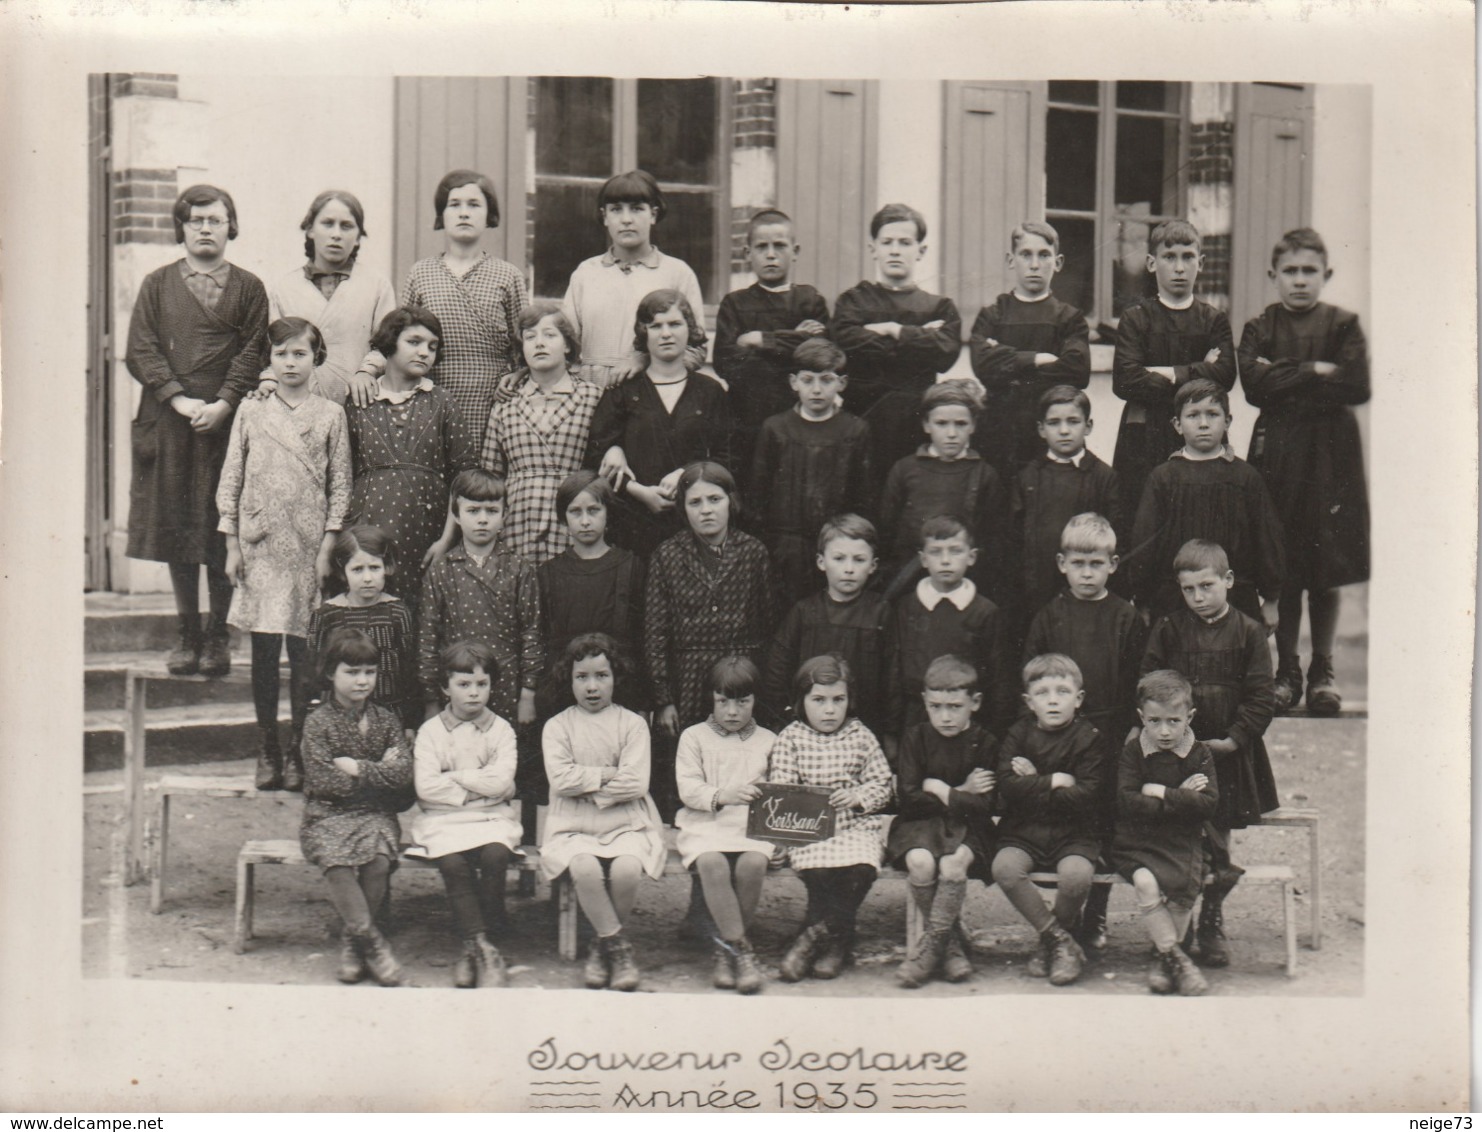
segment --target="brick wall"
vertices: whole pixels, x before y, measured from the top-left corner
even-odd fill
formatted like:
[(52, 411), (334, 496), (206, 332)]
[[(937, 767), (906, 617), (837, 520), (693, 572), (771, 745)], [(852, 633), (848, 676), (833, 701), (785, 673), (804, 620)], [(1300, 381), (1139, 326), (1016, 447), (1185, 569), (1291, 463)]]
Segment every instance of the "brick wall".
[(113, 171), (111, 190), (112, 229), (115, 243), (172, 244), (176, 242), (171, 214), (173, 203), (179, 192), (177, 170), (173, 169), (126, 169)]
[[(735, 150), (755, 149), (776, 150), (776, 92), (774, 78), (733, 80), (733, 129), (732, 145)], [(748, 270), (745, 254), (747, 224), (750, 218), (762, 205), (751, 202), (737, 202), (731, 206), (730, 243), (730, 270), (732, 274), (743, 273)]]
[[(114, 244), (175, 244), (171, 209), (179, 190), (177, 169), (173, 168), (124, 168), (113, 171), (110, 189), (111, 226)], [(163, 73), (116, 73), (108, 76), (110, 94), (115, 99), (126, 97), (168, 99), (178, 99), (178, 75)]]

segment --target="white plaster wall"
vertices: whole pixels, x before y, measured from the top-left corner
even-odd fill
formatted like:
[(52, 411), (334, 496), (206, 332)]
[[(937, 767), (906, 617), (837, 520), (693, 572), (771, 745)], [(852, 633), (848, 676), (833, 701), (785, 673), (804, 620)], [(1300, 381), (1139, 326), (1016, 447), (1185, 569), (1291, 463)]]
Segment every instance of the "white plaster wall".
[(1367, 329), (1370, 308), (1372, 156), (1372, 88), (1358, 85), (1322, 85), (1315, 88), (1312, 222), (1328, 246), (1333, 278), (1324, 291), (1323, 299), (1358, 313)]

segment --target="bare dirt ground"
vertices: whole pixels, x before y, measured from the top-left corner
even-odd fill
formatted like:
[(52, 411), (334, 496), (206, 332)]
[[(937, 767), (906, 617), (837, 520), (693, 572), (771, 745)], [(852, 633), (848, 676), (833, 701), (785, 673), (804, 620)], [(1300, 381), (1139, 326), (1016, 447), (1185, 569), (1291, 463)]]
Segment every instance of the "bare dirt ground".
[[(235, 857), (244, 840), (296, 837), (302, 802), (298, 795), (270, 794), (248, 799), (176, 798), (173, 811), (168, 885), (162, 914), (148, 912), (148, 884), (121, 887), (115, 870), (124, 807), (121, 793), (101, 792), (86, 797), (82, 956), (85, 976), (254, 984), (334, 984), (338, 926), (317, 871), (305, 865), (258, 867), (256, 939), (243, 956), (232, 951)], [(1294, 718), (1275, 721), (1266, 737), (1284, 805), (1315, 807), (1323, 813), (1323, 949), (1310, 950), (1307, 840), (1300, 829), (1255, 828), (1236, 834), (1237, 862), (1292, 865), (1298, 879), (1299, 974), (1285, 976), (1280, 890), (1272, 886), (1239, 887), (1226, 904), (1226, 929), (1234, 959), (1229, 969), (1208, 972), (1212, 995), (1354, 996), (1363, 993), (1365, 721)], [(1109, 948), (1091, 961), (1079, 984), (1059, 989), (1024, 974), (1034, 935), (996, 890), (972, 883), (966, 918), (974, 934), (976, 977), (958, 987), (936, 982), (914, 992), (898, 988), (891, 974), (904, 955), (904, 893), (900, 882), (877, 882), (861, 912), (857, 964), (833, 982), (781, 983), (775, 967), (802, 918), (805, 892), (794, 878), (770, 877), (752, 936), (771, 976), (765, 994), (915, 997), (1016, 994), (1146, 994), (1147, 947), (1129, 887), (1113, 889)], [(709, 986), (709, 949), (677, 940), (676, 931), (688, 903), (689, 881), (670, 876), (661, 882), (645, 881), (630, 929), (644, 974), (643, 992), (718, 993)], [(392, 942), (414, 986), (447, 987), (458, 949), (437, 872), (402, 869), (393, 879)], [(534, 898), (518, 897), (512, 885), (509, 909), (517, 930), (499, 943), (518, 987), (580, 988), (580, 965), (559, 960), (555, 947), (555, 909), (543, 884)], [(214, 763), (171, 770), (212, 774), (250, 774), (249, 762)], [(87, 774), (89, 788), (119, 783), (120, 771)]]

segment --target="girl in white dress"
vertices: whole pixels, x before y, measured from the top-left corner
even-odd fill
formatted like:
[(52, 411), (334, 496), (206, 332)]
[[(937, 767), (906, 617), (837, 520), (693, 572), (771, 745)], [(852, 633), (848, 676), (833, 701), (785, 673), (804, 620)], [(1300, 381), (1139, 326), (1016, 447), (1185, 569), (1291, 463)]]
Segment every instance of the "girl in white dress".
[(615, 682), (628, 675), (628, 662), (610, 636), (598, 633), (575, 637), (552, 670), (553, 683), (563, 686), (567, 707), (547, 722), (543, 732), (544, 761), (550, 788), (550, 806), (541, 847), (541, 870), (552, 882), (568, 872), (580, 906), (596, 933), (584, 972), (587, 987), (636, 990), (641, 979), (630, 941), (623, 934), (623, 926), (635, 903), (639, 881), (645, 872), (654, 879), (662, 878), (666, 857), (657, 810), (649, 794), (650, 734), (642, 717), (613, 703)]
[(433, 859), (442, 873), (455, 925), (465, 946), (453, 972), (455, 987), (501, 987), (508, 984), (504, 961), (487, 936), (503, 926), (506, 872), (519, 850), (522, 829), (519, 811), (515, 803), (516, 735), (510, 724), (488, 709), (491, 690), (499, 671), (493, 648), (481, 642), (464, 641), (443, 649), (438, 662), (446, 706), (419, 729), (415, 750), (415, 781), (419, 803), (413, 816), (407, 855)]
[(730, 655), (716, 664), (710, 678), (714, 709), (708, 721), (688, 728), (679, 738), (676, 760), (677, 787), (682, 805), (676, 817), (677, 845), (683, 863), (698, 872), (712, 919), (716, 925), (714, 986), (753, 995), (762, 989), (762, 975), (746, 931), (757, 905), (773, 844), (747, 837), (748, 803), (760, 794), (758, 784), (766, 779), (769, 756), (777, 735), (754, 722), (755, 690), (761, 679), (756, 665), (748, 658)]

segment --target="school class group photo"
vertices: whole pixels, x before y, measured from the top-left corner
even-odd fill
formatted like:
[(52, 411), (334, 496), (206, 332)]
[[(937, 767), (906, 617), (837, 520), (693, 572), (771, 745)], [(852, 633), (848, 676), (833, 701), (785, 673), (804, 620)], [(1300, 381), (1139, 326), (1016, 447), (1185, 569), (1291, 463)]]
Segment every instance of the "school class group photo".
[[(1058, 988), (1086, 980), (1114, 930), (1146, 939), (1142, 981), (1152, 994), (1204, 995), (1247, 948), (1223, 917), (1245, 873), (1233, 835), (1282, 808), (1282, 782), (1263, 738), (1276, 716), (1335, 717), (1345, 705), (1335, 661), (1342, 588), (1369, 580), (1369, 516), (1358, 418), (1370, 391), (1367, 345), (1357, 315), (1322, 300), (1335, 266), (1326, 233), (1297, 226), (1259, 252), (1275, 299), (1239, 330), (1199, 293), (1207, 235), (1185, 216), (1147, 226), (1144, 295), (1099, 329), (1054, 290), (1069, 255), (1054, 221), (1025, 215), (1004, 234), (1006, 291), (975, 312), (917, 282), (929, 241), (950, 241), (925, 202), (884, 202), (859, 233), (873, 276), (825, 295), (794, 270), (810, 232), (776, 206), (742, 216), (748, 287), (708, 297), (691, 265), (661, 250), (674, 201), (643, 167), (611, 175), (567, 239), (588, 247), (556, 300), (532, 299), (530, 267), (492, 255), (487, 238), (526, 202), (500, 198), (493, 170), (450, 169), (424, 207), (443, 249), (414, 263), (401, 286), (356, 264), (371, 218), (353, 188), (294, 183), (289, 166), (278, 185), (304, 198), (302, 262), (264, 281), (231, 259), (254, 203), (213, 182), (188, 185), (168, 205), (175, 256), (143, 277), (127, 326), (125, 364), (142, 390), (132, 425), (127, 556), (167, 565), (177, 615), (166, 674), (217, 679), (247, 667), (257, 728), (253, 789), (303, 795), (298, 847), (341, 926), (339, 941), (304, 979), (405, 986), (405, 951), (386, 919), (398, 867), (429, 862), (440, 873), (456, 955), (446, 980), (461, 988), (517, 986), (520, 948), (549, 948), (519, 930), (526, 902), (505, 889), (532, 873), (579, 908), (585, 950), (562, 986), (637, 991), (657, 932), (690, 940), (698, 985), (751, 996), (775, 984), (837, 979), (865, 947), (859, 909), (884, 881), (912, 925), (902, 956), (871, 973), (901, 989), (985, 978), (975, 967), (1003, 965), (963, 920), (970, 886), (993, 886), (1036, 941), (1012, 969)], [(751, 803), (773, 787), (805, 787), (827, 802), (826, 836), (767, 840)], [(1092, 451), (1092, 338), (1113, 348), (1110, 388), (1123, 404), (1109, 463)], [(752, 942), (766, 889), (802, 881), (807, 903), (772, 953)], [(687, 886), (689, 910), (665, 923), (633, 915), (652, 886)], [(1235, 384), (1259, 416), (1244, 454), (1229, 442)], [(1109, 920), (1114, 888), (1136, 914)]]

